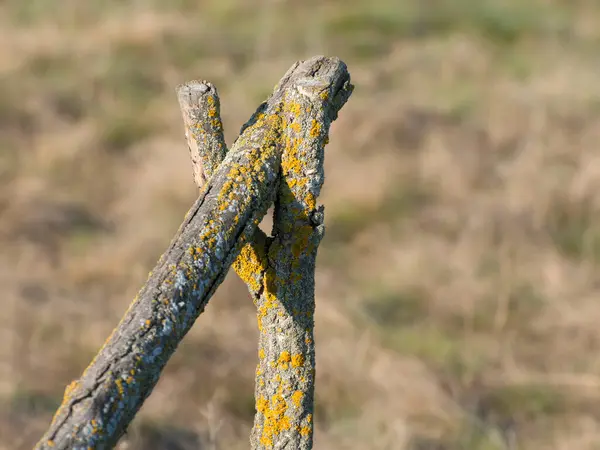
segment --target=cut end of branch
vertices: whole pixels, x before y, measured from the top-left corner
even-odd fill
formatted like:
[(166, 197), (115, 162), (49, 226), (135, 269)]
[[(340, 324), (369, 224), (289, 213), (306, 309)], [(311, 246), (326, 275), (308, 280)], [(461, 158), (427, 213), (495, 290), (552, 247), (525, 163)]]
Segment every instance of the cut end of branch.
[(211, 83), (204, 80), (194, 80), (177, 86), (176, 91), (185, 127), (185, 134), (189, 149), (194, 173), (194, 179), (198, 188), (202, 188), (206, 181), (224, 158), (227, 151), (224, 139), (222, 122), (220, 116), (220, 103), (217, 88)]
[(214, 85), (208, 81), (204, 80), (193, 80), (188, 82), (178, 85), (176, 89), (177, 94), (180, 106), (188, 108), (190, 107), (199, 105), (202, 101), (202, 97), (212, 93), (216, 95), (217, 91)]

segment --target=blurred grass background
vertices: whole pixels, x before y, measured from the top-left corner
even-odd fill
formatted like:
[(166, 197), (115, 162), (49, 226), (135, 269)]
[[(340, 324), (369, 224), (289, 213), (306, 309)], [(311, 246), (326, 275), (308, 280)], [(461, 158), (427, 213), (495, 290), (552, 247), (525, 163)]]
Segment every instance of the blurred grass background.
[[(317, 374), (316, 449), (484, 450), (488, 449), (600, 449), (600, 309), (600, 146), (600, 4), (592, 0), (245, 0), (102, 0), (6, 0), (0, 3), (0, 281), (2, 289), (0, 340), (0, 449), (30, 449), (48, 424), (67, 384), (81, 373), (115, 325), (173, 235), (196, 195), (175, 93), (176, 84), (199, 77), (212, 81), (219, 88), (228, 143), (293, 62), (318, 54), (338, 56), (348, 64), (356, 90), (332, 128), (326, 159), (327, 178), (321, 200), (326, 206), (327, 233), (319, 252), (317, 282)], [(232, 272), (178, 350), (120, 448), (163, 449), (247, 448), (254, 410), (253, 387), (257, 335), (254, 308), (244, 286)]]

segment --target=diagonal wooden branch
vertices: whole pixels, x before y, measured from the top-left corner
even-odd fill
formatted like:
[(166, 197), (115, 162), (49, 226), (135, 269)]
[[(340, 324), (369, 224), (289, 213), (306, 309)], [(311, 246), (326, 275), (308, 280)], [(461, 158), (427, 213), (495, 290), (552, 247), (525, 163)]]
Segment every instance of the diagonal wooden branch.
[[(203, 189), (171, 243), (117, 327), (80, 379), (68, 386), (62, 403), (49, 428), (37, 445), (35, 449), (66, 449), (83, 448), (106, 449), (114, 446), (157, 382), (164, 366), (226, 275), (227, 271), (243, 245), (253, 234), (273, 199), (279, 171), (281, 119), (279, 104), (274, 104), (261, 113), (238, 139), (230, 152)], [(282, 99), (283, 93), (275, 93)]]
[(257, 410), (251, 438), (252, 449), (285, 448), (307, 450), (312, 448), (315, 374), (314, 317), (315, 304), (314, 281), (317, 248), (324, 234), (324, 214), (322, 206), (317, 207), (317, 201), (324, 179), (324, 148), (327, 142), (330, 125), (353, 91), (346, 65), (337, 58), (316, 57), (295, 64), (286, 75), (296, 78), (295, 88), (286, 91), (282, 113), (286, 121), (283, 137), (284, 147), (281, 164), (281, 180), (275, 201), (273, 239), (268, 249), (269, 266), (265, 278), (265, 288), (257, 302), (259, 330), (259, 364), (257, 368), (255, 393)]
[[(206, 180), (210, 178), (227, 153), (227, 149), (224, 139), (222, 123), (220, 115), (220, 101), (217, 88), (207, 81), (198, 81), (194, 80), (177, 87), (177, 95), (181, 110), (194, 174), (194, 180), (198, 188), (202, 188)], [(245, 281), (253, 298), (258, 297), (263, 284), (264, 274), (266, 270), (266, 251), (267, 235), (258, 227), (252, 237), (242, 248), (240, 254), (233, 264), (233, 268), (241, 279)], [(244, 126), (240, 134), (243, 135), (246, 126), (251, 126), (264, 109), (274, 108), (276, 104), (272, 101), (270, 105), (261, 105), (258, 110)], [(275, 95), (275, 102), (278, 101)]]

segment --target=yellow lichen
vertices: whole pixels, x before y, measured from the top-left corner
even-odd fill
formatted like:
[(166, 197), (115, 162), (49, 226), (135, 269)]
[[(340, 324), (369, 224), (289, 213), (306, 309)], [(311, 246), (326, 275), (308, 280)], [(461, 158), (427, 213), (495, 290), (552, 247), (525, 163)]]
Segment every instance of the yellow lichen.
[(117, 387), (118, 392), (121, 397), (123, 397), (124, 393), (124, 389), (122, 383), (123, 382), (119, 379), (118, 378), (115, 382), (115, 383)]
[(292, 393), (292, 400), (295, 405), (295, 406), (299, 408), (301, 405), (302, 400), (304, 396), (304, 393), (301, 391), (295, 391), (293, 395)]
[(65, 399), (69, 398), (72, 394), (77, 388), (79, 386), (79, 382), (76, 380), (74, 380), (66, 387), (64, 395)]
[(286, 369), (288, 368), (288, 364), (289, 364), (291, 360), (291, 356), (289, 352), (287, 351), (283, 351), (280, 355), (278, 360), (278, 364), (280, 368)]
[(313, 119), (311, 128), (310, 132), (310, 136), (314, 138), (318, 137), (320, 135), (321, 129), (321, 125), (317, 120)]
[(295, 102), (289, 102), (285, 104), (285, 111), (294, 114), (297, 118), (302, 112), (302, 107), (299, 103)]
[(253, 292), (259, 291), (260, 287), (260, 275), (266, 268), (266, 259), (264, 255), (259, 253), (257, 248), (247, 243), (242, 249), (239, 256), (233, 264), (234, 270)]
[(291, 361), (292, 367), (296, 368), (301, 367), (304, 365), (304, 356), (301, 354), (296, 354), (292, 356)]
[(268, 407), (268, 400), (265, 398), (261, 396), (256, 401), (256, 410), (264, 414)]
[(290, 419), (286, 415), (288, 407), (286, 402), (282, 394), (283, 387), (281, 385), (276, 394), (273, 395), (270, 401), (267, 400), (261, 395), (256, 402), (256, 410), (264, 416), (264, 422), (262, 427), (262, 431), (260, 439), (260, 443), (268, 448), (272, 448), (274, 444), (274, 437), (278, 435), (282, 432), (291, 429)]

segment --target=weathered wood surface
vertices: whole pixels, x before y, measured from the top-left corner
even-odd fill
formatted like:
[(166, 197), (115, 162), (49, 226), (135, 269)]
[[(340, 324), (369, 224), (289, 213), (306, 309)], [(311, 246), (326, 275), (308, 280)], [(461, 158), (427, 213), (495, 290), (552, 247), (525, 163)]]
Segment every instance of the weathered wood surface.
[(268, 269), (264, 275), (264, 289), (257, 300), (259, 336), (259, 362), (256, 374), (255, 394), (257, 411), (251, 438), (252, 449), (284, 448), (305, 450), (312, 449), (313, 440), (315, 369), (314, 317), (315, 307), (315, 269), (317, 249), (324, 234), (324, 209), (316, 203), (324, 180), (324, 152), (330, 126), (353, 91), (346, 65), (336, 59), (317, 58), (296, 66), (289, 72), (303, 75), (296, 89), (288, 91), (283, 109), (286, 125), (282, 133), (284, 145), (281, 163), (281, 181), (278, 186), (274, 212), (273, 239), (267, 250)]
[[(277, 195), (273, 233), (268, 237), (258, 228), (232, 266), (247, 284), (258, 310), (259, 340), (259, 362), (256, 374), (256, 415), (251, 440), (253, 449), (281, 448), (312, 449), (315, 363), (314, 338), (314, 277), (317, 248), (324, 233), (323, 208), (316, 203), (324, 178), (324, 151), (330, 125), (351, 94), (352, 88), (346, 65), (334, 58), (318, 57), (293, 65), (281, 82), (295, 78), (294, 89), (286, 90), (281, 112), (284, 118), (281, 132), (283, 149), (281, 178)], [(204, 177), (194, 176), (199, 188), (224, 156), (222, 127), (211, 125), (221, 123), (218, 109), (219, 101), (217, 90), (209, 82), (191, 82), (180, 87), (178, 92), (195, 174), (202, 173)], [(273, 102), (272, 98), (266, 101), (267, 107)]]
[[(181, 95), (186, 91), (178, 90), (197, 183), (205, 183), (198, 199), (188, 213), (177, 234), (115, 330), (82, 376), (66, 389), (64, 399), (48, 430), (35, 449), (108, 449), (114, 446), (156, 384), (166, 363), (224, 278), (234, 260), (236, 270), (248, 284), (258, 309), (261, 340), (257, 373), (257, 420), (252, 440), (253, 448), (309, 448), (312, 443), (312, 394), (314, 387), (314, 347), (311, 341), (314, 305), (314, 257), (322, 232), (322, 212), (315, 203), (322, 181), (322, 150), (330, 124), (352, 90), (345, 65), (335, 58), (318, 57), (294, 65), (276, 87), (272, 96), (261, 106), (244, 127), (228, 154), (224, 145), (217, 103), (205, 118), (187, 121)], [(256, 228), (276, 194), (281, 200), (276, 201), (276, 221), (273, 238), (268, 238)], [(289, 344), (277, 347), (277, 336), (287, 338)], [(279, 171), (283, 168), (286, 180), (279, 183)], [(302, 355), (304, 364), (297, 368), (298, 355)], [(215, 141), (201, 141), (202, 133)], [(278, 364), (268, 364), (276, 355)], [(272, 264), (273, 256), (282, 260)], [(282, 373), (286, 363), (290, 370)]]

